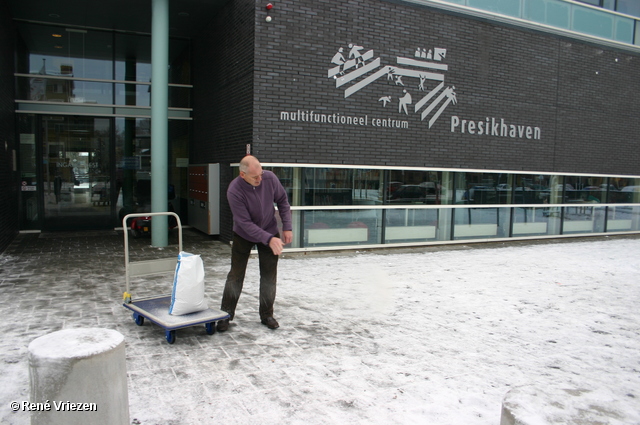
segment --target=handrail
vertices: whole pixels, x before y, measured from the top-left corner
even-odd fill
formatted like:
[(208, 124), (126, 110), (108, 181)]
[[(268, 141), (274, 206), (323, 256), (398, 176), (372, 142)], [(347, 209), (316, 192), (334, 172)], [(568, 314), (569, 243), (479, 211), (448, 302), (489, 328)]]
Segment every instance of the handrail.
[(177, 222), (177, 227), (179, 232), (178, 237), (178, 251), (182, 253), (182, 227), (180, 217), (175, 212), (157, 212), (155, 213), (134, 213), (125, 215), (122, 220), (124, 239), (124, 248), (125, 270), (125, 288), (126, 286), (125, 294), (129, 294), (130, 290), (129, 250), (128, 231), (127, 221), (131, 218), (138, 217), (168, 216), (172, 216), (176, 218)]

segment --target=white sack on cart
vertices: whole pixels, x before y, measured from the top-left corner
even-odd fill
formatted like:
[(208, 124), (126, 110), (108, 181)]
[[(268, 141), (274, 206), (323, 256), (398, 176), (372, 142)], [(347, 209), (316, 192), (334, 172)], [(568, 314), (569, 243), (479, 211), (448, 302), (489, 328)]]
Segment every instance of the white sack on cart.
[(208, 307), (204, 291), (204, 269), (202, 260), (200, 256), (185, 252), (180, 252), (178, 256), (178, 261), (174, 277), (171, 304), (169, 308), (169, 314), (176, 315), (181, 315), (206, 310)]

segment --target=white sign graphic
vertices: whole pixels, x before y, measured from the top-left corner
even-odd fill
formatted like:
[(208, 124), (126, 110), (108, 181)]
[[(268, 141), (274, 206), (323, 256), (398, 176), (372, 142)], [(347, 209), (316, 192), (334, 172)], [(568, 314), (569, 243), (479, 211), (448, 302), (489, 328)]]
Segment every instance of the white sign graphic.
[[(420, 119), (424, 120), (430, 116), (428, 123), (430, 128), (450, 104), (456, 104), (457, 100), (454, 86), (445, 86), (444, 75), (449, 66), (441, 62), (446, 58), (447, 49), (441, 48), (428, 49), (420, 47), (415, 50), (413, 58), (398, 56), (396, 60), (396, 65), (382, 65), (380, 57), (375, 58), (374, 50), (366, 50), (361, 46), (350, 43), (347, 49), (341, 46), (331, 60), (332, 64), (337, 65), (328, 69), (327, 77), (335, 79), (336, 88), (346, 86), (343, 97), (347, 98), (380, 79), (386, 77), (386, 86), (377, 100), (384, 109), (389, 105), (397, 105), (398, 113), (408, 115), (412, 113), (420, 113)], [(418, 101), (413, 105), (413, 96), (419, 97)], [(426, 93), (418, 95), (419, 91)], [(348, 55), (344, 57), (346, 50)]]
[[(347, 114), (340, 112), (331, 112), (322, 107), (320, 111), (308, 108), (285, 111), (280, 111), (280, 121), (346, 126), (357, 126), (383, 128), (409, 129), (408, 117), (417, 113), (421, 121), (428, 120), (429, 130), (449, 106), (458, 104), (454, 85), (445, 85), (445, 74), (450, 68), (444, 61), (447, 56), (447, 49), (437, 47), (430, 49), (419, 47), (408, 55), (414, 57), (397, 56), (394, 65), (383, 65), (380, 57), (376, 57), (374, 50), (367, 50), (362, 46), (350, 42), (347, 47), (340, 47), (330, 60), (331, 64), (327, 70), (327, 78), (335, 79), (335, 87), (343, 90), (345, 99), (355, 94), (374, 83), (379, 82), (374, 87), (377, 92), (369, 101), (377, 103), (380, 111), (384, 111), (382, 116), (371, 116), (350, 110)], [(528, 139), (541, 140), (542, 134), (540, 127), (529, 124), (516, 123), (501, 117), (487, 117), (471, 118), (450, 115), (449, 132), (479, 136), (502, 137), (517, 139)], [(371, 93), (370, 87), (365, 93)]]

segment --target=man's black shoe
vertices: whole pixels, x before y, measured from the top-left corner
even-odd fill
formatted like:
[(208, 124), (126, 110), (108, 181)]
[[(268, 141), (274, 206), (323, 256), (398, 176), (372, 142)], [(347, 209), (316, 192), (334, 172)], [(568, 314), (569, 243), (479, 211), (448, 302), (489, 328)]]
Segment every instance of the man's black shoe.
[(219, 332), (223, 332), (228, 330), (229, 326), (229, 319), (224, 319), (217, 322), (217, 331)]
[(277, 321), (272, 317), (268, 317), (266, 318), (261, 320), (261, 323), (265, 325), (270, 329), (275, 329), (279, 327), (279, 325)]

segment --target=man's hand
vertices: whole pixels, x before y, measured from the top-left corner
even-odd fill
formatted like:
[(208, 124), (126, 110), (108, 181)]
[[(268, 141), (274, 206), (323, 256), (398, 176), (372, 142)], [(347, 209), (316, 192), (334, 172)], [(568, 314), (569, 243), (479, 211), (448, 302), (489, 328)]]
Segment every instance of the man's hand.
[(279, 238), (274, 236), (269, 241), (269, 246), (274, 254), (275, 255), (279, 255), (283, 252), (284, 245), (283, 241)]
[(291, 243), (293, 239), (292, 231), (283, 231), (283, 238), (281, 239), (277, 237), (272, 237), (269, 242), (269, 246), (272, 250), (275, 255), (280, 255), (284, 249), (284, 245)]

